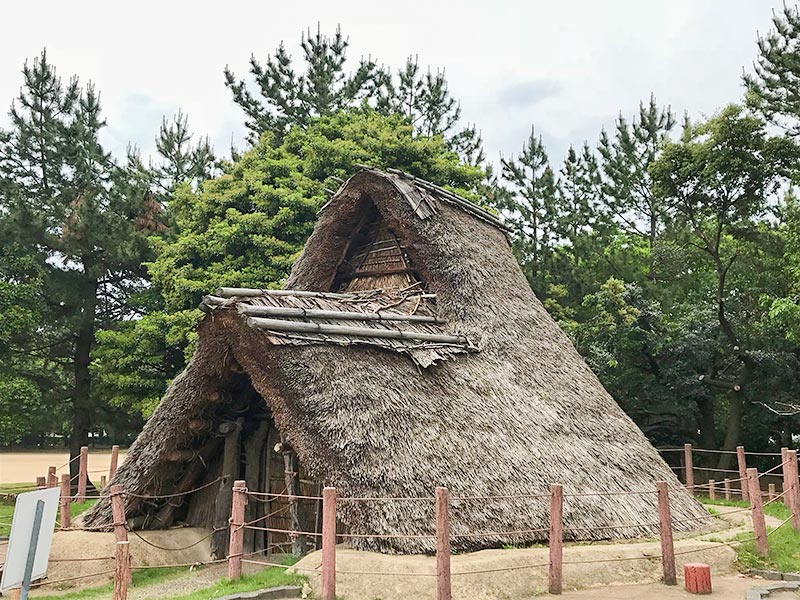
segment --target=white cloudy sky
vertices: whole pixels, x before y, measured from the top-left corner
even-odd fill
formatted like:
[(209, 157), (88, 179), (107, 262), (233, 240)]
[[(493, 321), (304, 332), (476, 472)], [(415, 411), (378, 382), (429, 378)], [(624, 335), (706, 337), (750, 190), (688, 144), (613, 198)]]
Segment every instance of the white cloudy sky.
[(740, 75), (756, 58), (756, 32), (769, 30), (772, 9), (781, 7), (781, 0), (503, 0), (458, 2), (359, 2), (343, 0), (280, 2), (167, 2), (54, 2), (42, 0), (24, 3), (4, 3), (0, 11), (4, 25), (0, 45), (0, 111), (9, 105), (21, 85), (20, 66), (44, 47), (63, 77), (74, 73), (97, 84), (109, 124), (104, 141), (113, 151), (122, 152), (130, 140), (148, 152), (162, 116), (181, 109), (188, 113), (193, 131), (209, 135), (218, 150), (225, 152), (232, 141), (241, 146), (243, 118), (224, 85), (222, 71), (226, 64), (243, 76), (251, 53), (264, 58), (282, 40), (297, 55), (301, 29), (318, 24), (331, 33), (338, 23), (351, 39), (351, 57), (370, 54), (388, 66), (400, 66), (409, 54), (418, 54), (421, 64), (445, 68), (453, 95), (461, 100), (465, 119), (479, 124), (490, 157), (516, 152), (533, 124), (541, 132), (553, 158), (559, 160), (570, 143), (596, 140), (600, 127), (610, 125), (619, 111), (630, 115), (652, 91), (660, 102), (696, 117), (742, 97)]

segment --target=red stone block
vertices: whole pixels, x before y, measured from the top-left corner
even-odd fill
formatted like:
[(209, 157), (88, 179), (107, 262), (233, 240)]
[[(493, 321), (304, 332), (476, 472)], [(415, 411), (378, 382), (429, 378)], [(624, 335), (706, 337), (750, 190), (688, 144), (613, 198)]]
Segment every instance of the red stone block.
[(695, 594), (710, 594), (712, 590), (711, 583), (710, 565), (699, 563), (686, 563), (684, 567), (685, 588), (687, 592)]

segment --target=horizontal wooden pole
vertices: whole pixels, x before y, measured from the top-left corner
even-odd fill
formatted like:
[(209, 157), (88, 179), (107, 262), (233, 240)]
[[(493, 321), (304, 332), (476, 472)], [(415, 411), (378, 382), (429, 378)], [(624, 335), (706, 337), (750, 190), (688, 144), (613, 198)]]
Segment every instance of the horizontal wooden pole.
[(246, 305), (240, 304), (238, 308), (239, 312), (247, 316), (266, 317), (279, 317), (321, 319), (355, 320), (368, 321), (393, 321), (444, 324), (445, 321), (432, 316), (403, 314), (387, 312), (371, 312), (337, 311), (314, 309)]
[[(350, 300), (364, 295), (357, 293), (346, 293), (324, 292), (300, 290), (279, 290), (248, 288), (235, 288), (221, 287), (216, 290), (216, 294), (204, 297), (212, 304), (218, 302), (221, 297), (223, 302), (229, 298), (246, 297), (254, 297), (266, 295), (270, 296), (281, 297), (289, 296), (323, 298)], [(419, 297), (431, 299), (435, 299), (437, 294), (423, 293), (408, 293), (409, 297)]]

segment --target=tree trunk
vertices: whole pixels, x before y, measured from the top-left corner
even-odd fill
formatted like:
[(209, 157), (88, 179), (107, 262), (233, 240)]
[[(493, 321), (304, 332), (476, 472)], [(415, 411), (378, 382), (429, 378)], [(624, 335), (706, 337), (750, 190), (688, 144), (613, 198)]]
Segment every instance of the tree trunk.
[(716, 449), (716, 433), (715, 412), (714, 399), (710, 396), (705, 396), (697, 399), (697, 403), (699, 412), (699, 419), (700, 439), (703, 448), (712, 449)]
[[(729, 410), (727, 428), (723, 449), (727, 451), (734, 451), (740, 442), (745, 405), (745, 398), (741, 392), (730, 391)], [(718, 455), (720, 456), (717, 469), (729, 469), (733, 463), (734, 454), (727, 453)]]

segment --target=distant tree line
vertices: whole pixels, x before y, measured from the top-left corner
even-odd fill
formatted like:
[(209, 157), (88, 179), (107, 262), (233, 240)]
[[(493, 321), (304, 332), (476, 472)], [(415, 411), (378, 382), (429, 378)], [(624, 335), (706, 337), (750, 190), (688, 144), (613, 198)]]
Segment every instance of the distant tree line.
[(123, 444), (134, 436), (192, 353), (200, 298), (218, 286), (280, 287), (330, 192), (362, 163), (403, 169), (449, 188), (500, 213), (511, 228), (512, 247), (532, 288), (625, 410), (657, 445), (693, 440), (707, 448), (732, 448), (741, 442), (756, 451), (794, 445), (800, 430), (800, 204), (794, 194), (800, 157), (796, 138), (800, 135), (800, 16), (794, 7), (775, 16), (773, 31), (758, 40), (758, 59), (743, 80), (743, 98), (700, 122), (682, 121), (651, 97), (631, 119), (620, 115), (612, 129), (568, 152), (561, 163), (552, 162), (534, 128), (518, 153), (487, 164), (478, 128), (462, 124), (459, 102), (451, 96), (444, 72), (423, 70), (415, 57), (394, 72), (367, 58), (351, 68), (344, 35), (303, 34), (299, 62), (282, 45), (263, 61), (251, 57), (249, 78), (241, 79), (227, 68), (223, 79), (245, 116), (248, 147), (222, 159), (205, 138), (194, 137), (183, 113), (163, 121), (156, 137), (156, 156), (146, 159), (133, 147), (125, 157), (113, 157), (98, 141), (104, 123), (96, 90), (74, 78), (62, 82), (45, 52), (23, 67), (23, 88), (10, 109), (11, 125), (0, 133), (0, 439), (0, 444), (40, 443), (46, 434), (64, 435), (73, 454), (94, 434)]

